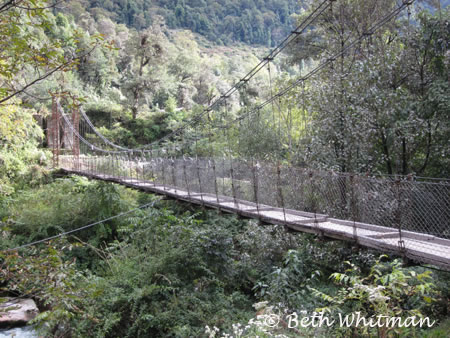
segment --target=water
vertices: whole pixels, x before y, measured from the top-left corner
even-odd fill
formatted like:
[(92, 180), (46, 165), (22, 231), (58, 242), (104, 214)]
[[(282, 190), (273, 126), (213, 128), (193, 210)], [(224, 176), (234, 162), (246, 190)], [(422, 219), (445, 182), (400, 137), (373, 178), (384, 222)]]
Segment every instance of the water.
[(18, 338), (36, 338), (40, 337), (38, 335), (32, 326), (25, 326), (23, 327), (10, 329), (4, 330), (6, 329), (0, 329), (0, 338), (13, 338), (11, 337)]

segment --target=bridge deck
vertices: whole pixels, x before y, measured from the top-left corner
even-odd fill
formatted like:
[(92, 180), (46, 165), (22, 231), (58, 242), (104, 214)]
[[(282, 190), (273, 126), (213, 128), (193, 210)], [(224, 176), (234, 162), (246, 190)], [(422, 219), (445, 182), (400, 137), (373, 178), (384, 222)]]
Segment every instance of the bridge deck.
[(237, 199), (225, 196), (181, 190), (175, 187), (166, 186), (147, 181), (132, 179), (127, 179), (109, 175), (92, 173), (85, 171), (80, 171), (63, 169), (65, 173), (80, 175), (95, 179), (113, 182), (132, 188), (168, 196), (180, 200), (237, 214), (246, 217), (257, 219), (272, 224), (284, 225), (294, 231), (313, 233), (332, 238), (357, 242), (361, 245), (383, 251), (395, 252), (416, 261), (437, 265), (450, 271), (450, 240), (444, 239), (429, 235), (408, 231), (402, 231), (403, 249), (399, 245), (400, 239), (398, 229), (379, 226), (371, 224), (329, 218), (327, 215), (315, 214), (288, 209), (284, 209)]

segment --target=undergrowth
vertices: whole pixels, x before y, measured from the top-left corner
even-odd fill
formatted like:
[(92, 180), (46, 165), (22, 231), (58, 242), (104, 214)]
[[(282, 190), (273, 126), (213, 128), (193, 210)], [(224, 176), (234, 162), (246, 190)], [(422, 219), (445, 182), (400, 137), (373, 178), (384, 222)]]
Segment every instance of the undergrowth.
[(83, 178), (69, 177), (26, 190), (8, 201), (2, 220), (2, 250), (80, 227), (154, 201), (155, 205), (50, 243), (1, 254), (0, 286), (4, 295), (26, 296), (36, 299), (42, 312), (34, 321), (44, 336), (73, 337), (209, 337), (220, 334), (246, 337), (287, 336), (327, 336), (348, 333), (338, 328), (294, 331), (282, 327), (279, 331), (266, 331), (255, 317), (263, 312), (252, 307), (256, 303), (266, 304), (265, 314), (275, 309), (310, 313), (320, 308), (332, 309), (338, 303), (345, 311), (356, 308), (366, 309), (365, 298), (353, 298), (348, 290), (356, 285), (344, 281), (360, 281), (356, 284), (376, 283), (374, 265), (384, 264), (380, 271), (400, 271), (394, 276), (407, 276), (400, 282), (414, 285), (417, 276), (426, 275), (427, 288), (434, 291), (426, 299), (418, 297), (403, 300), (401, 293), (394, 293), (403, 311), (419, 311), (436, 319), (445, 317), (448, 310), (448, 276), (418, 267), (405, 268), (391, 265), (390, 257), (378, 262), (378, 254), (365, 250), (356, 250), (345, 243), (323, 240), (310, 235), (287, 232), (282, 226), (262, 225), (253, 220), (246, 220), (174, 201), (160, 200), (153, 196), (108, 183), (94, 182)]

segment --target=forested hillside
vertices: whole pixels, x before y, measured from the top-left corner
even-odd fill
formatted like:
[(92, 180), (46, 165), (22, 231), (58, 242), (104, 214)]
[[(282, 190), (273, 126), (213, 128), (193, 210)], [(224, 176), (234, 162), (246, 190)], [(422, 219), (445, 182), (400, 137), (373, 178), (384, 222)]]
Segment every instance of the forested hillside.
[[(326, 1), (326, 10), (316, 11), (318, 1), (204, 0), (69, 0), (0, 0), (0, 306), (6, 297), (34, 299), (40, 311), (28, 324), (43, 337), (345, 337), (447, 337), (450, 326), (450, 273), (440, 268), (345, 242), (324, 238), (323, 233), (306, 234), (289, 231), (283, 226), (242, 218), (105, 182), (73, 176), (59, 170), (58, 158), (72, 158), (75, 146), (61, 142), (76, 133), (51, 124), (52, 118), (76, 118), (75, 112), (84, 111), (107, 140), (119, 147), (141, 148), (124, 153), (95, 154), (93, 144), (101, 137), (81, 127), (79, 134), (86, 139), (85, 152), (78, 156), (101, 166), (104, 158), (129, 165), (117, 175), (132, 173), (132, 155), (143, 169), (174, 159), (204, 159), (203, 163), (230, 160), (230, 177), (220, 174), (191, 177), (193, 187), (201, 180), (221, 184), (222, 190), (259, 199), (247, 176), (233, 166), (233, 159), (245, 164), (271, 187), (262, 197), (284, 206), (286, 199), (304, 198), (317, 226), (325, 190), (343, 201), (332, 206), (335, 213), (352, 210), (350, 223), (356, 229), (357, 212), (365, 213), (370, 203), (391, 216), (379, 221), (401, 234), (413, 215), (426, 225), (431, 215), (426, 208), (409, 209), (411, 204), (424, 199), (441, 216), (437, 233), (423, 235), (429, 240), (445, 241), (450, 169), (450, 50), (450, 10), (447, 1), (344, 0)], [(337, 325), (289, 328), (286, 321), (273, 328), (273, 318), (289, 313), (311, 316), (320, 310), (332, 317), (357, 312), (366, 317), (387, 316), (431, 318), (434, 327), (342, 326)], [(295, 26), (317, 16), (274, 58), (268, 48), (284, 38)], [(141, 146), (166, 138), (155, 150), (156, 157), (146, 160)], [(362, 176), (374, 189), (355, 202), (355, 194), (364, 190), (362, 185), (352, 190)], [(261, 59), (264, 64), (249, 80), (245, 77)], [(310, 184), (284, 174), (302, 172)], [(399, 182), (407, 182), (412, 188), (402, 193)], [(287, 196), (289, 182), (300, 189)], [(242, 84), (230, 95), (225, 95), (236, 82)], [(415, 183), (424, 181), (425, 191), (417, 189)], [(68, 115), (56, 115), (58, 104)], [(52, 127), (62, 133), (49, 137)], [(152, 170), (148, 184), (157, 182)], [(434, 194), (436, 187), (443, 187), (441, 196)], [(221, 103), (210, 107), (219, 98)]]
[(228, 44), (239, 41), (251, 44), (272, 45), (279, 41), (291, 30), (293, 21), (292, 14), (298, 13), (300, 6), (298, 0), (246, 0), (242, 1), (234, 0), (224, 0), (220, 1), (204, 0), (98, 0), (80, 2), (93, 13), (102, 14), (136, 29), (145, 29), (153, 23), (156, 15), (163, 16), (169, 28), (184, 28), (203, 35), (211, 41), (220, 44)]

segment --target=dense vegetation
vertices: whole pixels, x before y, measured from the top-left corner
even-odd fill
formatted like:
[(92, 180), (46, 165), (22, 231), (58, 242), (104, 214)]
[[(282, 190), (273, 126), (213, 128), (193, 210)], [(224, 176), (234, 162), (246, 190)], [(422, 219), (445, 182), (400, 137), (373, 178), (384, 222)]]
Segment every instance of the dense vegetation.
[[(323, 241), (312, 236), (288, 233), (281, 227), (265, 225), (190, 207), (179, 202), (157, 201), (155, 205), (43, 246), (1, 254), (1, 288), (14, 295), (24, 295), (35, 298), (44, 311), (35, 320), (47, 336), (104, 337), (173, 337), (206, 336), (206, 325), (233, 334), (233, 324), (242, 323), (244, 328), (252, 317), (255, 321), (245, 331), (248, 338), (269, 329), (255, 320), (257, 313), (277, 313), (276, 308), (312, 312), (319, 308), (328, 308), (331, 315), (360, 311), (368, 317), (372, 315), (424, 315), (436, 320), (448, 311), (449, 274), (429, 271), (422, 267), (401, 268), (400, 262), (383, 257), (380, 262), (372, 252), (355, 250), (344, 243)], [(2, 249), (76, 228), (98, 219), (105, 218), (151, 201), (154, 197), (110, 184), (72, 177), (52, 179), (43, 186), (22, 191), (21, 195), (4, 205), (2, 217)], [(350, 329), (335, 327), (298, 328), (307, 336), (347, 335)], [(281, 327), (271, 333), (297, 337), (299, 332)], [(394, 329), (399, 334), (420, 334), (420, 329)], [(360, 328), (355, 332), (376, 334), (377, 328)], [(342, 273), (333, 275), (336, 285), (328, 278), (334, 270)], [(356, 285), (367, 286), (357, 290)], [(381, 337), (388, 333), (380, 330)]]
[[(420, 1), (409, 16), (403, 15), (361, 41), (308, 81), (281, 98), (276, 106), (269, 105), (242, 130), (236, 126), (229, 132), (233, 154), (268, 159), (276, 159), (300, 166), (311, 166), (346, 172), (353, 172), (448, 177), (449, 133), (447, 114), (449, 110), (448, 65), (448, 7), (431, 12), (422, 10)], [(222, 94), (258, 61), (254, 54), (263, 55), (263, 50), (244, 47), (211, 47), (210, 43), (186, 31), (171, 31), (160, 16), (148, 28), (138, 31), (113, 21), (104, 14), (87, 12), (74, 1), (55, 13), (48, 12), (33, 36), (24, 34), (16, 47), (23, 53), (23, 60), (8, 59), (8, 72), (15, 70), (24, 84), (35, 81), (33, 69), (56, 66), (58, 60), (71, 55), (63, 74), (51, 76), (16, 95), (45, 115), (49, 108), (48, 93), (70, 93), (81, 100), (84, 108), (98, 126), (104, 125), (102, 132), (115, 142), (130, 147), (148, 143), (168, 133)], [(314, 27), (289, 46), (286, 55), (276, 59), (270, 74), (264, 69), (243, 90), (228, 99), (227, 107), (217, 108), (213, 123), (223, 118), (230, 120), (268, 98), (271, 94), (295, 81), (300, 72), (304, 74), (328, 58), (394, 9), (395, 2), (388, 0), (376, 5), (343, 1), (339, 8), (326, 11), (317, 21)], [(21, 88), (6, 71), (4, 93)], [(220, 130), (216, 130), (215, 151), (220, 154), (225, 141)], [(52, 58), (32, 58), (34, 51), (49, 53)], [(299, 17), (299, 21), (309, 14), (315, 4), (311, 4)], [(10, 36), (13, 30), (5, 25), (5, 35)], [(32, 65), (18, 67), (29, 59)], [(22, 25), (28, 20), (21, 16)], [(76, 69), (68, 69), (78, 64)]]
[(293, 20), (292, 15), (297, 12), (300, 7), (298, 1), (294, 0), (247, 0), (243, 1), (229, 0), (216, 1), (206, 0), (139, 0), (122, 1), (116, 0), (98, 0), (94, 1), (79, 1), (89, 8), (91, 13), (102, 14), (128, 26), (140, 30), (151, 26), (157, 15), (162, 16), (170, 28), (184, 28), (203, 35), (210, 40), (218, 44), (228, 44), (238, 41), (250, 44), (272, 45), (281, 40), (291, 29)]
[[(108, 183), (94, 182), (75, 177), (61, 177), (50, 169), (51, 154), (45, 147), (45, 125), (35, 121), (47, 117), (54, 97), (69, 98), (81, 104), (103, 133), (117, 143), (128, 146), (148, 143), (170, 132), (226, 91), (230, 85), (251, 69), (265, 50), (244, 45), (216, 46), (237, 41), (270, 45), (290, 29), (290, 17), (298, 4), (292, 1), (70, 1), (60, 8), (47, 8), (52, 2), (43, 0), (2, 1), (0, 8), (0, 246), (0, 294), (35, 298), (42, 312), (35, 321), (46, 337), (211, 337), (228, 334), (245, 337), (290, 336), (443, 336), (448, 332), (450, 274), (417, 266), (403, 266), (399, 260), (310, 235), (293, 234), (278, 226), (264, 225), (144, 194)], [(340, 171), (422, 175), (448, 177), (450, 156), (448, 114), (450, 107), (448, 75), (449, 8), (421, 11), (420, 3), (412, 9), (411, 17), (403, 16), (372, 34), (348, 53), (341, 54), (319, 74), (249, 120), (214, 138), (200, 140), (198, 154), (229, 152), (236, 155)], [(229, 120), (262, 101), (332, 55), (394, 7), (395, 1), (339, 1), (284, 55), (271, 64), (271, 73), (264, 70), (223, 107), (209, 115), (210, 120)], [(331, 327), (270, 330), (256, 315), (274, 315), (281, 311), (310, 313), (321, 308), (332, 316), (357, 311), (368, 317), (377, 315), (426, 316), (441, 322), (442, 327), (428, 332), (417, 328), (347, 328)], [(3, 250), (46, 238), (113, 216), (153, 201), (151, 206), (48, 243), (12, 251)], [(305, 1), (299, 21), (311, 12), (314, 1)], [(190, 28), (201, 36), (171, 27)]]

